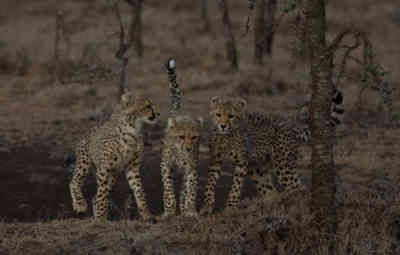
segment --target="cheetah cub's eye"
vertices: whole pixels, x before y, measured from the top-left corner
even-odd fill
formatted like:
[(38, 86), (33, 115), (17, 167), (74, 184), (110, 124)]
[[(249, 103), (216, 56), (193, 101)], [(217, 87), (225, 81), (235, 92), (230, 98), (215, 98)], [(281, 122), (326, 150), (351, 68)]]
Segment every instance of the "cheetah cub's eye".
[(192, 136), (192, 140), (197, 140), (198, 138), (198, 136)]
[(229, 119), (233, 119), (235, 116), (231, 114), (228, 115)]
[(179, 136), (180, 139), (184, 140), (185, 137), (181, 135), (182, 136)]
[(220, 113), (216, 113), (216, 115), (218, 118), (222, 116), (221, 115)]

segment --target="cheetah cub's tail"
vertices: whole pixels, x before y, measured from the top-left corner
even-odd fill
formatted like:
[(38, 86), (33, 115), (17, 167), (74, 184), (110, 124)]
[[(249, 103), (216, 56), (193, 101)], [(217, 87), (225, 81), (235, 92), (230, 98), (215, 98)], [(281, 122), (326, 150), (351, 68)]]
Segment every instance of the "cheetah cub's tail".
[(339, 125), (343, 122), (344, 107), (343, 100), (343, 96), (341, 91), (336, 88), (334, 88), (334, 94), (332, 99), (331, 110), (331, 117), (330, 122), (329, 124), (334, 127), (338, 126)]
[[(334, 87), (334, 94), (332, 98), (331, 109), (331, 113), (330, 118), (327, 124), (332, 127), (336, 127), (343, 123), (344, 107), (344, 103), (343, 96), (342, 92), (338, 89)], [(301, 127), (297, 128), (294, 130), (299, 141), (306, 143), (310, 141), (311, 137), (311, 131), (308, 125), (305, 127)], [(311, 119), (311, 114), (310, 116), (310, 121)]]
[(181, 91), (179, 87), (179, 85), (176, 78), (177, 77), (176, 72), (176, 60), (173, 58), (169, 58), (166, 64), (166, 67), (168, 75), (169, 86), (171, 102), (169, 112), (170, 116), (175, 116), (179, 114), (181, 109)]

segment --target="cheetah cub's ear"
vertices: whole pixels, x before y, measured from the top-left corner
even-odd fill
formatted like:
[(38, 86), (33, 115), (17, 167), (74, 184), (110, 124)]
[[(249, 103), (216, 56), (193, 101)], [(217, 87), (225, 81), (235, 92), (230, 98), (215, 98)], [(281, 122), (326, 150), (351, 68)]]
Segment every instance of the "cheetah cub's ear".
[(247, 105), (247, 101), (245, 99), (239, 98), (235, 104), (239, 111), (240, 109), (241, 111), (245, 109)]
[(176, 126), (177, 123), (175, 118), (168, 118), (168, 122), (167, 126), (168, 130)]
[(121, 96), (121, 99), (120, 99), (122, 106), (126, 106), (131, 102), (132, 102), (134, 97), (132, 93), (125, 89), (124, 88), (124, 92)]
[(214, 105), (222, 102), (222, 98), (219, 96), (215, 96), (213, 97), (212, 97), (210, 101), (212, 106), (213, 105)]
[(201, 128), (202, 126), (203, 128), (204, 123), (204, 119), (202, 117), (198, 117), (196, 121), (197, 121)]

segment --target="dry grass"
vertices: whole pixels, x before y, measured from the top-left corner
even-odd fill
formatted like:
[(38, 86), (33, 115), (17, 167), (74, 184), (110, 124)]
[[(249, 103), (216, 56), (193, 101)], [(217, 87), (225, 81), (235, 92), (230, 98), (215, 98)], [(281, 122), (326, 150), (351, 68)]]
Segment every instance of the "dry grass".
[[(69, 1), (62, 4), (47, 0), (23, 1), (4, 1), (0, 13), (0, 104), (0, 157), (5, 160), (5, 167), (0, 174), (2, 181), (0, 187), (23, 187), (11, 176), (22, 176), (25, 182), (39, 182), (51, 186), (52, 178), (60, 173), (63, 153), (70, 150), (85, 130), (94, 124), (94, 117), (101, 114), (102, 109), (114, 104), (117, 91), (117, 80), (90, 80), (90, 73), (84, 82), (73, 82), (56, 86), (52, 83), (54, 23), (56, 10), (65, 10), (65, 30), (71, 41), (69, 52), (62, 60), (64, 77), (74, 78), (77, 66), (104, 64), (115, 68), (114, 54), (117, 47), (117, 39), (109, 36), (116, 32), (117, 22), (103, 0)], [(211, 32), (202, 31), (200, 3), (150, 0), (143, 7), (144, 58), (140, 62), (131, 49), (128, 70), (128, 87), (134, 90), (145, 90), (154, 96), (154, 100), (162, 109), (162, 124), (151, 133), (153, 147), (149, 152), (146, 187), (157, 195), (148, 199), (158, 202), (152, 205), (155, 212), (160, 208), (158, 159), (160, 144), (159, 140), (167, 115), (169, 101), (167, 76), (163, 65), (169, 56), (177, 58), (178, 81), (183, 89), (183, 108), (194, 115), (207, 117), (209, 99), (215, 95), (241, 96), (249, 100), (249, 109), (292, 114), (308, 93), (308, 69), (300, 64), (296, 70), (289, 70), (290, 56), (288, 27), (284, 25), (279, 30), (274, 47), (274, 55), (268, 66), (256, 67), (253, 63), (253, 36), (252, 31), (244, 38), (238, 39), (239, 69), (237, 73), (231, 73), (225, 55), (220, 17), (216, 4), (209, 1)], [(136, 221), (122, 221), (102, 223), (86, 220), (71, 219), (70, 199), (63, 199), (57, 209), (47, 214), (52, 221), (32, 223), (8, 223), (12, 218), (5, 218), (6, 223), (0, 223), (0, 254), (23, 254), (27, 252), (41, 254), (232, 254), (232, 249), (243, 248), (247, 254), (260, 254), (262, 249), (267, 254), (310, 254), (313, 246), (317, 254), (326, 254), (324, 244), (313, 244), (312, 216), (309, 211), (307, 199), (254, 202), (236, 214), (224, 217), (220, 215), (197, 219), (176, 218), (153, 225)], [(360, 87), (360, 70), (350, 64), (348, 69), (351, 75), (342, 81), (339, 88), (344, 92), (346, 114), (343, 126), (339, 128), (335, 155), (339, 179), (338, 210), (340, 217), (339, 231), (337, 235), (339, 254), (398, 254), (400, 234), (398, 214), (399, 204), (400, 130), (382, 125), (382, 108), (380, 98), (374, 91), (364, 93), (362, 112), (358, 111), (355, 106)], [(398, 61), (400, 54), (398, 48), (400, 36), (397, 32), (400, 25), (399, 3), (395, 0), (378, 3), (373, 0), (329, 1), (327, 13), (330, 40), (340, 30), (353, 24), (369, 33), (379, 60), (390, 72), (388, 79), (395, 87), (399, 85)], [(0, 194), (0, 201), (10, 201), (25, 214), (34, 213), (33, 201), (26, 201), (35, 191), (3, 188)], [(247, 13), (246, 1), (229, 0), (235, 36), (240, 36)], [(307, 185), (311, 184), (310, 155), (309, 147), (301, 150), (300, 171)], [(16, 147), (23, 147), (26, 153), (45, 148), (50, 154), (39, 159), (32, 156), (25, 159), (14, 153)], [(204, 185), (208, 156), (202, 150), (201, 160), (201, 192)], [(225, 194), (216, 198), (220, 208), (229, 186), (227, 178), (219, 189)], [(394, 112), (400, 120), (399, 92), (394, 91)], [(58, 187), (66, 186), (63, 179), (55, 182)], [(42, 217), (30, 219), (44, 221), (47, 217), (44, 212)], [(253, 196), (247, 190), (245, 196)]]
[[(2, 242), (0, 246), (8, 254), (22, 254), (28, 252), (40, 254), (311, 254), (328, 254), (325, 242), (314, 237), (321, 234), (315, 229), (309, 208), (310, 200), (307, 194), (296, 194), (288, 198), (282, 198), (265, 201), (256, 200), (245, 201), (240, 212), (230, 212), (197, 219), (179, 217), (173, 218), (154, 224), (137, 221), (98, 222), (90, 219), (84, 220), (69, 219), (52, 221), (44, 223), (15, 223), (1, 224)], [(396, 254), (399, 250), (398, 242), (400, 231), (399, 219), (395, 217), (398, 203), (383, 204), (377, 198), (367, 197), (365, 192), (353, 191), (350, 197), (345, 200), (343, 205), (338, 207), (339, 217), (338, 231), (336, 237), (338, 254)]]

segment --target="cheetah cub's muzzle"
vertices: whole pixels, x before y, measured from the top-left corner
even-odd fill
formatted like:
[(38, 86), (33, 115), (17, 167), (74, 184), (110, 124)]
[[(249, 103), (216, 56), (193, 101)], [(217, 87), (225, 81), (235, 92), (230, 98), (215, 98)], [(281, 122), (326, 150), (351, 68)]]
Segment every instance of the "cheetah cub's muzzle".
[(145, 111), (143, 121), (149, 124), (155, 124), (158, 122), (160, 115), (160, 113), (156, 107), (153, 103), (149, 103), (145, 109)]

